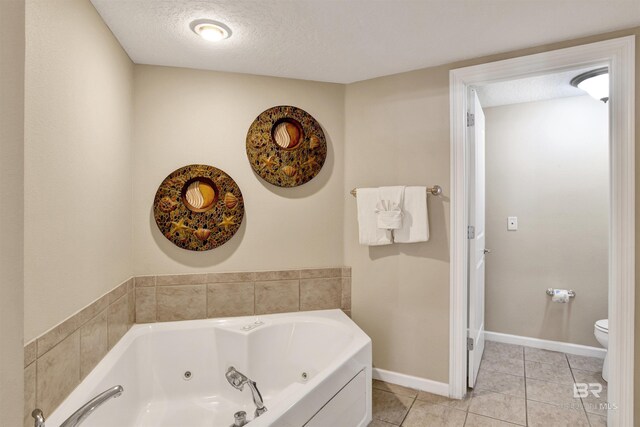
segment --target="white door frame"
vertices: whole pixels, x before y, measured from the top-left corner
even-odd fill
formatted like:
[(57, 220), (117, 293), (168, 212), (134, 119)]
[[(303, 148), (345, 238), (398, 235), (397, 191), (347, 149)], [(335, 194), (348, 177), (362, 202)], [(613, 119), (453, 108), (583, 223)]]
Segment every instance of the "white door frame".
[(635, 226), (635, 113), (635, 37), (629, 36), (600, 42), (468, 67), (450, 70), (451, 164), (450, 335), (449, 393), (452, 398), (461, 398), (466, 394), (467, 282), (467, 247), (468, 197), (466, 185), (466, 129), (467, 91), (469, 86), (536, 75), (579, 67), (608, 65), (610, 78), (609, 118), (610, 164), (609, 273), (608, 308), (609, 328), (609, 370), (608, 401), (617, 406), (617, 410), (609, 411), (608, 426), (633, 426), (634, 382)]

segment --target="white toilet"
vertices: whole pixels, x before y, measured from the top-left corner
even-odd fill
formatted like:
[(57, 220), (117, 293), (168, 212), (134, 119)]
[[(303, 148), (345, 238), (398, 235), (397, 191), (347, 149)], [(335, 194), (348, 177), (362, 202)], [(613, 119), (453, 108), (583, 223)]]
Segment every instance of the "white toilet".
[[(597, 341), (607, 350), (608, 350), (608, 319), (603, 319), (596, 321), (594, 328), (594, 334)], [(608, 351), (607, 353), (604, 360), (602, 371), (602, 378), (608, 382)]]

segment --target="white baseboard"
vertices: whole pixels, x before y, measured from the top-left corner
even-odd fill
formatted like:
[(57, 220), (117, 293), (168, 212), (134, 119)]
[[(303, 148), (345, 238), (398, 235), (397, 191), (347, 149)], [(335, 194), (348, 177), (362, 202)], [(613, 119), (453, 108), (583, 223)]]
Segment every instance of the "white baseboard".
[(606, 355), (606, 350), (601, 348), (562, 342), (526, 337), (501, 333), (485, 331), (485, 340), (520, 345), (536, 348), (583, 356), (594, 357), (604, 359)]
[(436, 394), (449, 397), (449, 386), (448, 384), (431, 380), (377, 368), (373, 368), (372, 373), (373, 378), (379, 380), (411, 388)]

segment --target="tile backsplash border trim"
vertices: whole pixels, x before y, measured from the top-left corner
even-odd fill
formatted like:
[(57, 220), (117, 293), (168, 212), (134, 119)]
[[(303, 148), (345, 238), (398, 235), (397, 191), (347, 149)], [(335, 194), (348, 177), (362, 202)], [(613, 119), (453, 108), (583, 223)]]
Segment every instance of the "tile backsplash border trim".
[(135, 276), (136, 309), (136, 323), (151, 323), (169, 321), (224, 317), (244, 316), (324, 309), (342, 309), (347, 315), (351, 316), (351, 267), (330, 267), (304, 269), (207, 273), (173, 275)]
[(132, 276), (62, 322), (28, 343), (24, 347), (24, 426), (33, 426), (31, 411), (38, 406), (46, 415), (51, 413), (91, 371), (132, 326), (135, 321), (135, 302), (134, 279)]
[[(24, 426), (34, 425), (29, 413), (38, 406), (48, 415), (69, 395), (135, 323), (143, 323), (266, 314), (285, 312), (330, 309), (341, 309), (351, 317), (351, 267), (330, 267), (283, 270), (203, 273), (171, 275), (138, 276), (129, 278), (84, 308), (24, 346)], [(158, 289), (161, 301), (158, 305)]]

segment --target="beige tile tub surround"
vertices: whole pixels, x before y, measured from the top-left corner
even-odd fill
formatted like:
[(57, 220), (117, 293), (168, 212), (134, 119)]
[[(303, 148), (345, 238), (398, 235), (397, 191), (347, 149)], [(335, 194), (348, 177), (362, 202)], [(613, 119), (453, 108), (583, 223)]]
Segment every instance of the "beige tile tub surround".
[(39, 337), (24, 346), (24, 426), (33, 426), (33, 420), (29, 414), (36, 406), (43, 410), (45, 417), (57, 407), (120, 339), (135, 322), (135, 304), (134, 279), (130, 278), (83, 309)]
[(157, 321), (172, 321), (201, 319), (206, 317), (206, 287), (204, 284), (200, 285), (185, 285), (175, 286), (158, 286), (156, 289), (156, 299)]
[(36, 406), (43, 410), (45, 417), (53, 411), (91, 371), (124, 335), (134, 323), (142, 323), (278, 313), (282, 312), (339, 308), (350, 315), (351, 303), (351, 269), (347, 267), (245, 272), (205, 273), (181, 275), (144, 276), (129, 279), (24, 347), (24, 426), (33, 426), (31, 412)]
[(299, 310), (300, 300), (300, 281), (297, 279), (283, 280), (264, 281), (256, 282), (255, 287), (255, 314), (264, 314), (290, 312)]
[(140, 276), (135, 278), (135, 294), (136, 298), (135, 315), (135, 323), (149, 323), (167, 321), (238, 316), (327, 309), (341, 309), (350, 316), (351, 308), (351, 270), (348, 266), (323, 268), (244, 272), (203, 273), (178, 275)]

